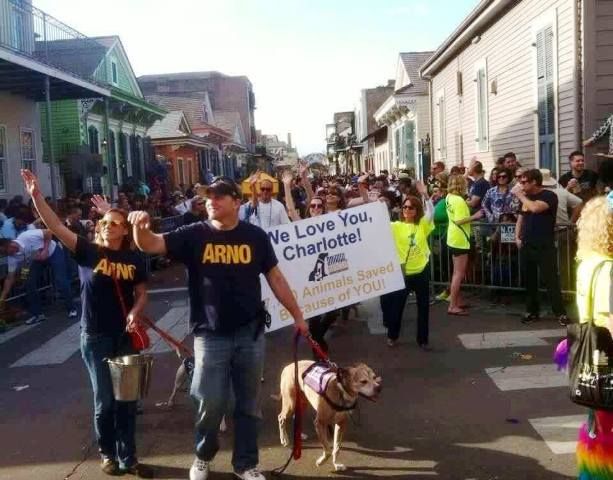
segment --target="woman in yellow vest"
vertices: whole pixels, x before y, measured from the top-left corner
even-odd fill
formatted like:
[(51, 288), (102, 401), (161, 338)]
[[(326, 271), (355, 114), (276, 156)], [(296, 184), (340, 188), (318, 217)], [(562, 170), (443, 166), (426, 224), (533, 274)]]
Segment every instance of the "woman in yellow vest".
[(410, 290), (415, 292), (417, 304), (417, 343), (419, 347), (426, 351), (430, 350), (428, 337), (429, 333), (429, 263), (430, 251), (428, 243), (428, 237), (434, 228), (433, 217), (434, 208), (427, 195), (427, 187), (421, 182), (417, 182), (416, 187), (422, 199), (412, 196), (407, 196), (402, 204), (401, 221), (391, 222), (391, 228), (395, 243), (397, 254), (405, 276), (405, 289), (384, 295), (380, 299), (383, 316), (383, 322), (387, 329), (388, 346), (392, 347), (396, 345), (400, 331), (405, 302)]
[(449, 176), (447, 197), (445, 199), (447, 212), (449, 221), (447, 231), (447, 244), (453, 259), (453, 271), (450, 288), (448, 314), (464, 316), (468, 314), (462, 301), (460, 290), (461, 284), (466, 274), (471, 246), (470, 240), (471, 234), (471, 222), (482, 217), (482, 211), (479, 210), (471, 216), (469, 207), (465, 199), (467, 192), (467, 182), (464, 176), (458, 174)]
[[(592, 306), (594, 322), (597, 326), (606, 327), (613, 335), (613, 315), (612, 310), (613, 294), (611, 278), (613, 271), (613, 194), (609, 194), (609, 198), (602, 196), (590, 200), (584, 208), (578, 223), (578, 248), (577, 257), (579, 261), (577, 272), (577, 301), (580, 323), (589, 321), (589, 311)], [(577, 462), (580, 480), (613, 479), (613, 412), (593, 409), (588, 416), (588, 421), (581, 427), (577, 449)], [(594, 288), (592, 292), (590, 286), (593, 280)]]

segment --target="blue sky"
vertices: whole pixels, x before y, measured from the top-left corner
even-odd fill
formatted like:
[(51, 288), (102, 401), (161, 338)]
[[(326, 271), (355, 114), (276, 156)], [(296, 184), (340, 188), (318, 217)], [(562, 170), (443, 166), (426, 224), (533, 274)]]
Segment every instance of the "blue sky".
[(83, 33), (91, 36), (116, 34), (120, 36), (137, 75), (186, 71), (216, 70), (228, 74), (247, 75), (253, 84), (256, 97), (256, 127), (266, 133), (285, 137), (290, 130), (301, 155), (325, 150), (325, 124), (331, 122), (333, 111), (353, 110), (361, 89), (385, 84), (387, 79), (394, 78), (398, 51), (435, 50), (477, 4), (479, 0), (283, 0), (175, 0), (171, 2), (155, 0), (106, 0), (102, 3), (80, 0), (33, 0), (36, 6)]

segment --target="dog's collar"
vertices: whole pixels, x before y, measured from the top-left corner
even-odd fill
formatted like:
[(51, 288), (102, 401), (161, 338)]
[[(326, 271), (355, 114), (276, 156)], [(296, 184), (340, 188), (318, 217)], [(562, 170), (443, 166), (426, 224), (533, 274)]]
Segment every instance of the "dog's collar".
[(325, 392), (321, 394), (321, 395), (333, 410), (340, 412), (345, 411), (350, 411), (355, 409), (357, 405), (357, 398), (352, 404), (348, 405), (342, 405), (338, 404), (330, 399)]

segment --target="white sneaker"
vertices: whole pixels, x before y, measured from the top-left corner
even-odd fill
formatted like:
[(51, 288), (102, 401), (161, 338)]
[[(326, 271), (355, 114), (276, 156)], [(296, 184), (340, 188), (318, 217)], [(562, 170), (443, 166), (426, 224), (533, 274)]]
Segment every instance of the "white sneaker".
[(210, 468), (209, 466), (210, 462), (208, 462), (195, 458), (189, 472), (189, 480), (207, 480), (209, 473)]
[(43, 314), (39, 314), (41, 315), (35, 315), (26, 320), (25, 324), (28, 325), (32, 325), (40, 323), (46, 320), (47, 319), (45, 315)]
[(68, 314), (68, 318), (76, 318), (78, 314), (77, 309), (72, 309)]
[(266, 480), (264, 475), (256, 468), (252, 468), (241, 473), (235, 472), (234, 473), (235, 476), (240, 479), (245, 480)]

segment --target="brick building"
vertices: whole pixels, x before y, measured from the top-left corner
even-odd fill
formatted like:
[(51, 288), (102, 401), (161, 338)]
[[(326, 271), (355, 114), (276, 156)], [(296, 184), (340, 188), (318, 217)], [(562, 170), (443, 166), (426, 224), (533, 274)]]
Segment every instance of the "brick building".
[(236, 112), (239, 116), (246, 149), (253, 153), (255, 149), (256, 140), (254, 114), (255, 106), (255, 98), (250, 80), (245, 76), (231, 76), (213, 71), (209, 72), (201, 72), (148, 75), (139, 77), (139, 83), (146, 97), (154, 96), (161, 97), (181, 97), (209, 101), (214, 116), (223, 120), (224, 125), (215, 125), (222, 128), (227, 127), (228, 121), (232, 121), (233, 116), (227, 112)]

